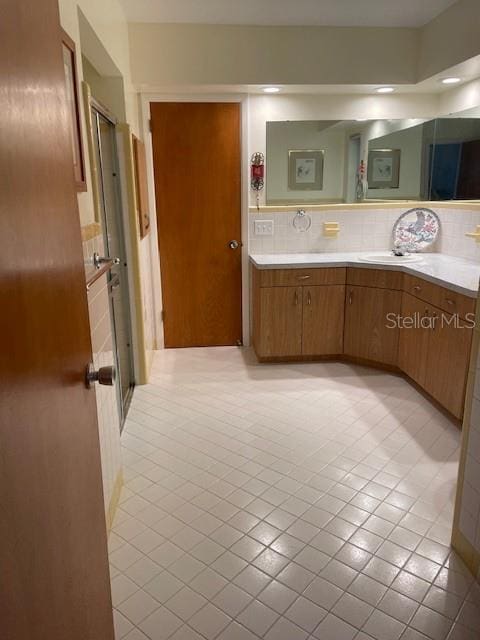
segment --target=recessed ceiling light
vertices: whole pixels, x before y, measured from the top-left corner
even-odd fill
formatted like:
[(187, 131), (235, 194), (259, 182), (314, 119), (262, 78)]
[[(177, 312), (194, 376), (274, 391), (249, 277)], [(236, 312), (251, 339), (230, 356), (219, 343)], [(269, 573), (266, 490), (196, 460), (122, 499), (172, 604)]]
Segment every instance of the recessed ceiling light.
[(377, 89), (376, 90), (377, 93), (385, 94), (394, 92), (395, 89), (393, 87), (389, 87), (385, 86), (387, 87), (381, 87)]
[(458, 77), (450, 77), (446, 78), (443, 78), (441, 81), (442, 83), (447, 85), (452, 84), (456, 84), (460, 82), (462, 80)]
[(269, 87), (267, 87), (263, 88), (263, 92), (268, 93), (276, 93), (280, 92), (280, 88), (279, 87), (271, 86)]

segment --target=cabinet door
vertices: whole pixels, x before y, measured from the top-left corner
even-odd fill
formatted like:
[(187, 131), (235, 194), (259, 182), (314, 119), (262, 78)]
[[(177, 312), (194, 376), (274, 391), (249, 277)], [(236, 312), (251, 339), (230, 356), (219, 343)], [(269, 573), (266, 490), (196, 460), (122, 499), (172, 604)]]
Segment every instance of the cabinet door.
[[(399, 367), (411, 378), (423, 387), (425, 384), (429, 335), (431, 331), (428, 327), (428, 323), (422, 326), (422, 318), (431, 316), (431, 307), (424, 302), (407, 293), (403, 293), (401, 313), (404, 323), (399, 332), (399, 340), (398, 363)], [(411, 319), (415, 326), (407, 326)]]
[(334, 285), (330, 286), (315, 286), (303, 288), (303, 328), (302, 351), (303, 355), (333, 355), (343, 353), (343, 333), (344, 321), (345, 289), (344, 285)]
[(468, 372), (472, 334), (472, 329), (465, 326), (465, 322), (459, 320), (456, 326), (453, 321), (454, 317), (438, 309), (431, 307), (437, 317), (434, 329), (429, 331), (429, 344), (427, 360), (426, 377), (424, 388), (429, 393), (443, 406), (459, 419), (463, 416), (466, 381)]
[(302, 287), (267, 287), (260, 289), (260, 312), (258, 320), (260, 324), (258, 332), (259, 336), (258, 356), (265, 357), (298, 356), (302, 351)]
[(345, 317), (344, 350), (345, 354), (355, 357), (389, 365), (397, 365), (399, 332), (397, 328), (390, 328), (387, 314), (399, 314), (401, 307), (401, 292), (375, 288), (358, 286), (348, 286), (346, 292)]

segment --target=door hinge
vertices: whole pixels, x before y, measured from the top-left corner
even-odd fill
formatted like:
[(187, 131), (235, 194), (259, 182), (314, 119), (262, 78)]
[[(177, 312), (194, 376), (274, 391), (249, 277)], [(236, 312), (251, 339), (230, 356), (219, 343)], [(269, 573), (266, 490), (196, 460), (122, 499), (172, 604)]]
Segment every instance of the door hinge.
[(161, 313), (161, 318), (162, 324), (165, 320), (165, 310), (162, 310)]
[(152, 119), (149, 119), (148, 123), (149, 131), (152, 132), (153, 132), (153, 126)]

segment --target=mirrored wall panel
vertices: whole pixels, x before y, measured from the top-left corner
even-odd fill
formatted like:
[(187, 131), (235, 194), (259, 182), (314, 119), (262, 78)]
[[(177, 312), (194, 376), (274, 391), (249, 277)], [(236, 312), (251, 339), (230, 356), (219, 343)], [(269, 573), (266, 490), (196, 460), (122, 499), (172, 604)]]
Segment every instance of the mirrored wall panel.
[(465, 112), (447, 118), (426, 120), (413, 119), (395, 120), (349, 120), (267, 122), (266, 188), (268, 205), (348, 203), (363, 201), (418, 200), (480, 200), (480, 118), (475, 114)]

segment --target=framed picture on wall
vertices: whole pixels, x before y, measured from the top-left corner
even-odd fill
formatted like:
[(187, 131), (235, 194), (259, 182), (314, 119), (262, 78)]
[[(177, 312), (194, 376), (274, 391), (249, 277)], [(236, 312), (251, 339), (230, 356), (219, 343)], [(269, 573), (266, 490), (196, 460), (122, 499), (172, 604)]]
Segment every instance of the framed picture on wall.
[(290, 190), (323, 190), (324, 150), (289, 150), (288, 155), (288, 185)]
[(399, 187), (400, 149), (377, 149), (369, 151), (368, 156), (367, 180), (369, 189), (391, 189)]
[(145, 144), (132, 133), (132, 140), (134, 163), (135, 178), (136, 200), (137, 209), (139, 224), (140, 238), (143, 239), (150, 231), (150, 222), (148, 200), (148, 194), (147, 171)]
[(73, 155), (75, 182), (77, 191), (87, 191), (84, 160), (81, 132), (78, 85), (76, 61), (76, 54), (75, 43), (66, 32), (62, 30), (62, 49), (65, 75), (67, 98), (71, 120), (71, 136)]

